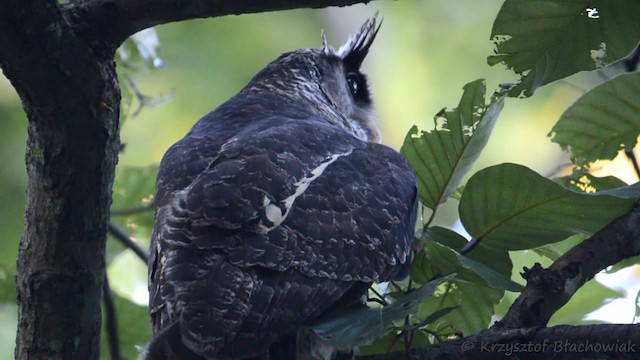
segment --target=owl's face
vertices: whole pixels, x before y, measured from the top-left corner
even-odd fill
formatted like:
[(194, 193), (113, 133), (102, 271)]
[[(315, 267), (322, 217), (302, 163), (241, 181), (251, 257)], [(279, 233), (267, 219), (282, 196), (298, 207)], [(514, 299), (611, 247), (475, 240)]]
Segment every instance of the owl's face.
[(323, 35), (323, 48), (297, 50), (283, 54), (255, 76), (244, 90), (251, 91), (267, 91), (285, 96), (292, 101), (301, 102), (329, 122), (343, 128), (364, 141), (380, 142), (380, 133), (375, 123), (375, 117), (372, 110), (372, 103), (366, 77), (359, 69), (377, 33), (376, 19), (372, 18), (365, 23), (359, 32), (337, 51), (327, 45)]

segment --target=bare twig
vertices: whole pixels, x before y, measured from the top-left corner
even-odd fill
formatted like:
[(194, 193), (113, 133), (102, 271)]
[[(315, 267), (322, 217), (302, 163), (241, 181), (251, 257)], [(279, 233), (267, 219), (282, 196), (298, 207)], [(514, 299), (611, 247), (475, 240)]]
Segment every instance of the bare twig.
[(384, 306), (385, 306), (389, 305), (384, 295), (383, 295), (372, 287), (369, 290), (374, 293), (375, 296), (377, 296), (377, 298), (368, 297), (366, 301), (370, 301), (378, 303)]
[(139, 114), (142, 109), (146, 107), (149, 108), (154, 108), (162, 105), (167, 103), (171, 101), (175, 98), (175, 92), (171, 89), (166, 96), (161, 94), (156, 97), (149, 96), (142, 93), (137, 86), (130, 76), (125, 76), (128, 85), (138, 102), (138, 106), (131, 115), (135, 117)]
[(625, 151), (625, 154), (631, 161), (636, 174), (636, 176), (640, 178), (640, 166), (639, 166), (637, 158), (634, 153), (633, 150), (627, 150), (629, 151)]
[(123, 358), (120, 350), (119, 339), (117, 324), (117, 320), (114, 302), (106, 273), (105, 273), (103, 294), (103, 298), (105, 319), (105, 324), (108, 346), (110, 356), (112, 360), (122, 360)]
[(460, 254), (465, 255), (475, 248), (480, 242), (482, 238), (472, 238), (459, 252)]
[(110, 214), (112, 216), (126, 216), (133, 215), (146, 212), (153, 210), (153, 205), (152, 203), (146, 206), (141, 206), (132, 208), (118, 209), (111, 209)]
[(112, 235), (118, 240), (125, 246), (131, 249), (146, 265), (148, 262), (148, 254), (146, 250), (142, 249), (132, 238), (128, 233), (113, 222), (109, 222), (108, 227), (108, 232)]
[(640, 45), (638, 45), (625, 59), (624, 58), (622, 62), (624, 65), (626, 73), (627, 72), (632, 72), (636, 71), (640, 62)]

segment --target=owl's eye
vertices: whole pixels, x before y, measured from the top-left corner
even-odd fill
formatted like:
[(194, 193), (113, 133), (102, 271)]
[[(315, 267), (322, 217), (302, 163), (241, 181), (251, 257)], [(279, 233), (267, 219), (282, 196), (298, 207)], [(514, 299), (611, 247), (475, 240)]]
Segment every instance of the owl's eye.
[(361, 84), (361, 78), (358, 74), (354, 73), (349, 73), (346, 78), (347, 83), (349, 88), (349, 90), (354, 97), (356, 97), (356, 96), (360, 90)]

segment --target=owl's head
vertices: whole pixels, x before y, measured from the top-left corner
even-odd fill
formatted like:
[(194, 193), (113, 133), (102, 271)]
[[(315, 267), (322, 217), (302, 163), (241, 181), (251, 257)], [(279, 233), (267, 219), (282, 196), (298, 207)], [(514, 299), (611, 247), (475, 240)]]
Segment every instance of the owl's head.
[(364, 141), (380, 142), (380, 134), (375, 122), (375, 117), (372, 110), (372, 102), (366, 76), (359, 70), (380, 27), (375, 16), (365, 22), (358, 33), (352, 35), (348, 41), (336, 51), (328, 45), (323, 33), (322, 38), (322, 47), (318, 49), (303, 49), (285, 53), (269, 64), (255, 76), (243, 91), (266, 91), (286, 97), (289, 101), (298, 102), (307, 107), (332, 124), (341, 127)]

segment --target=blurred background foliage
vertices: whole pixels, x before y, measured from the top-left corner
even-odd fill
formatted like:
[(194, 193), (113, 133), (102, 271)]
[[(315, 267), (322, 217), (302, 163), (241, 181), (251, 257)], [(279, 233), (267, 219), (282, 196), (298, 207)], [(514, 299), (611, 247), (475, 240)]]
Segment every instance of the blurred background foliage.
[[(501, 5), (501, 0), (405, 0), (400, 1), (376, 1), (367, 5), (317, 10), (298, 10), (188, 21), (156, 27), (160, 42), (159, 55), (164, 65), (156, 69), (134, 63), (128, 67), (119, 65), (125, 106), (121, 137), (124, 148), (119, 161), (114, 191), (113, 220), (130, 233), (143, 248), (147, 248), (152, 215), (149, 211), (130, 215), (115, 215), (121, 209), (148, 206), (158, 163), (168, 147), (184, 135), (199, 118), (235, 94), (267, 63), (289, 49), (320, 46), (320, 29), (324, 29), (330, 44), (338, 48), (366, 19), (378, 11), (385, 21), (364, 66), (372, 87), (384, 143), (399, 149), (406, 133), (414, 123), (424, 130), (433, 129), (433, 116), (444, 107), (452, 108), (457, 104), (464, 84), (478, 78), (486, 78), (488, 91), (516, 79), (514, 74), (499, 66), (487, 66), (487, 56), (492, 54), (494, 46), (489, 39), (492, 23)], [(506, 162), (523, 164), (546, 176), (554, 174), (568, 162), (568, 156), (546, 136), (563, 111), (578, 97), (608, 75), (580, 74), (539, 89), (531, 99), (508, 99), (488, 145), (472, 172), (490, 165)], [(5, 77), (0, 77), (0, 215), (2, 222), (0, 245), (0, 358), (13, 358), (16, 317), (14, 274), (18, 245), (21, 236), (26, 184), (24, 158), (27, 120), (15, 91)], [(110, 238), (108, 246), (108, 275), (115, 297), (124, 353), (129, 358), (135, 357), (135, 345), (140, 345), (150, 333), (146, 312), (146, 266), (132, 253)], [(552, 319), (552, 323), (585, 323), (584, 315), (600, 307), (609, 300), (624, 294), (591, 281)], [(548, 266), (549, 260), (529, 252), (513, 252), (514, 280), (523, 283), (517, 272), (536, 261)], [(456, 202), (449, 201), (435, 223), (452, 228), (457, 222)], [(124, 79), (125, 73), (140, 92), (162, 103), (139, 109), (131, 87)], [(517, 294), (508, 292), (497, 312), (502, 314)], [(617, 172), (617, 176), (628, 182), (636, 181), (632, 172), (628, 175)], [(634, 316), (630, 308), (629, 321)]]

